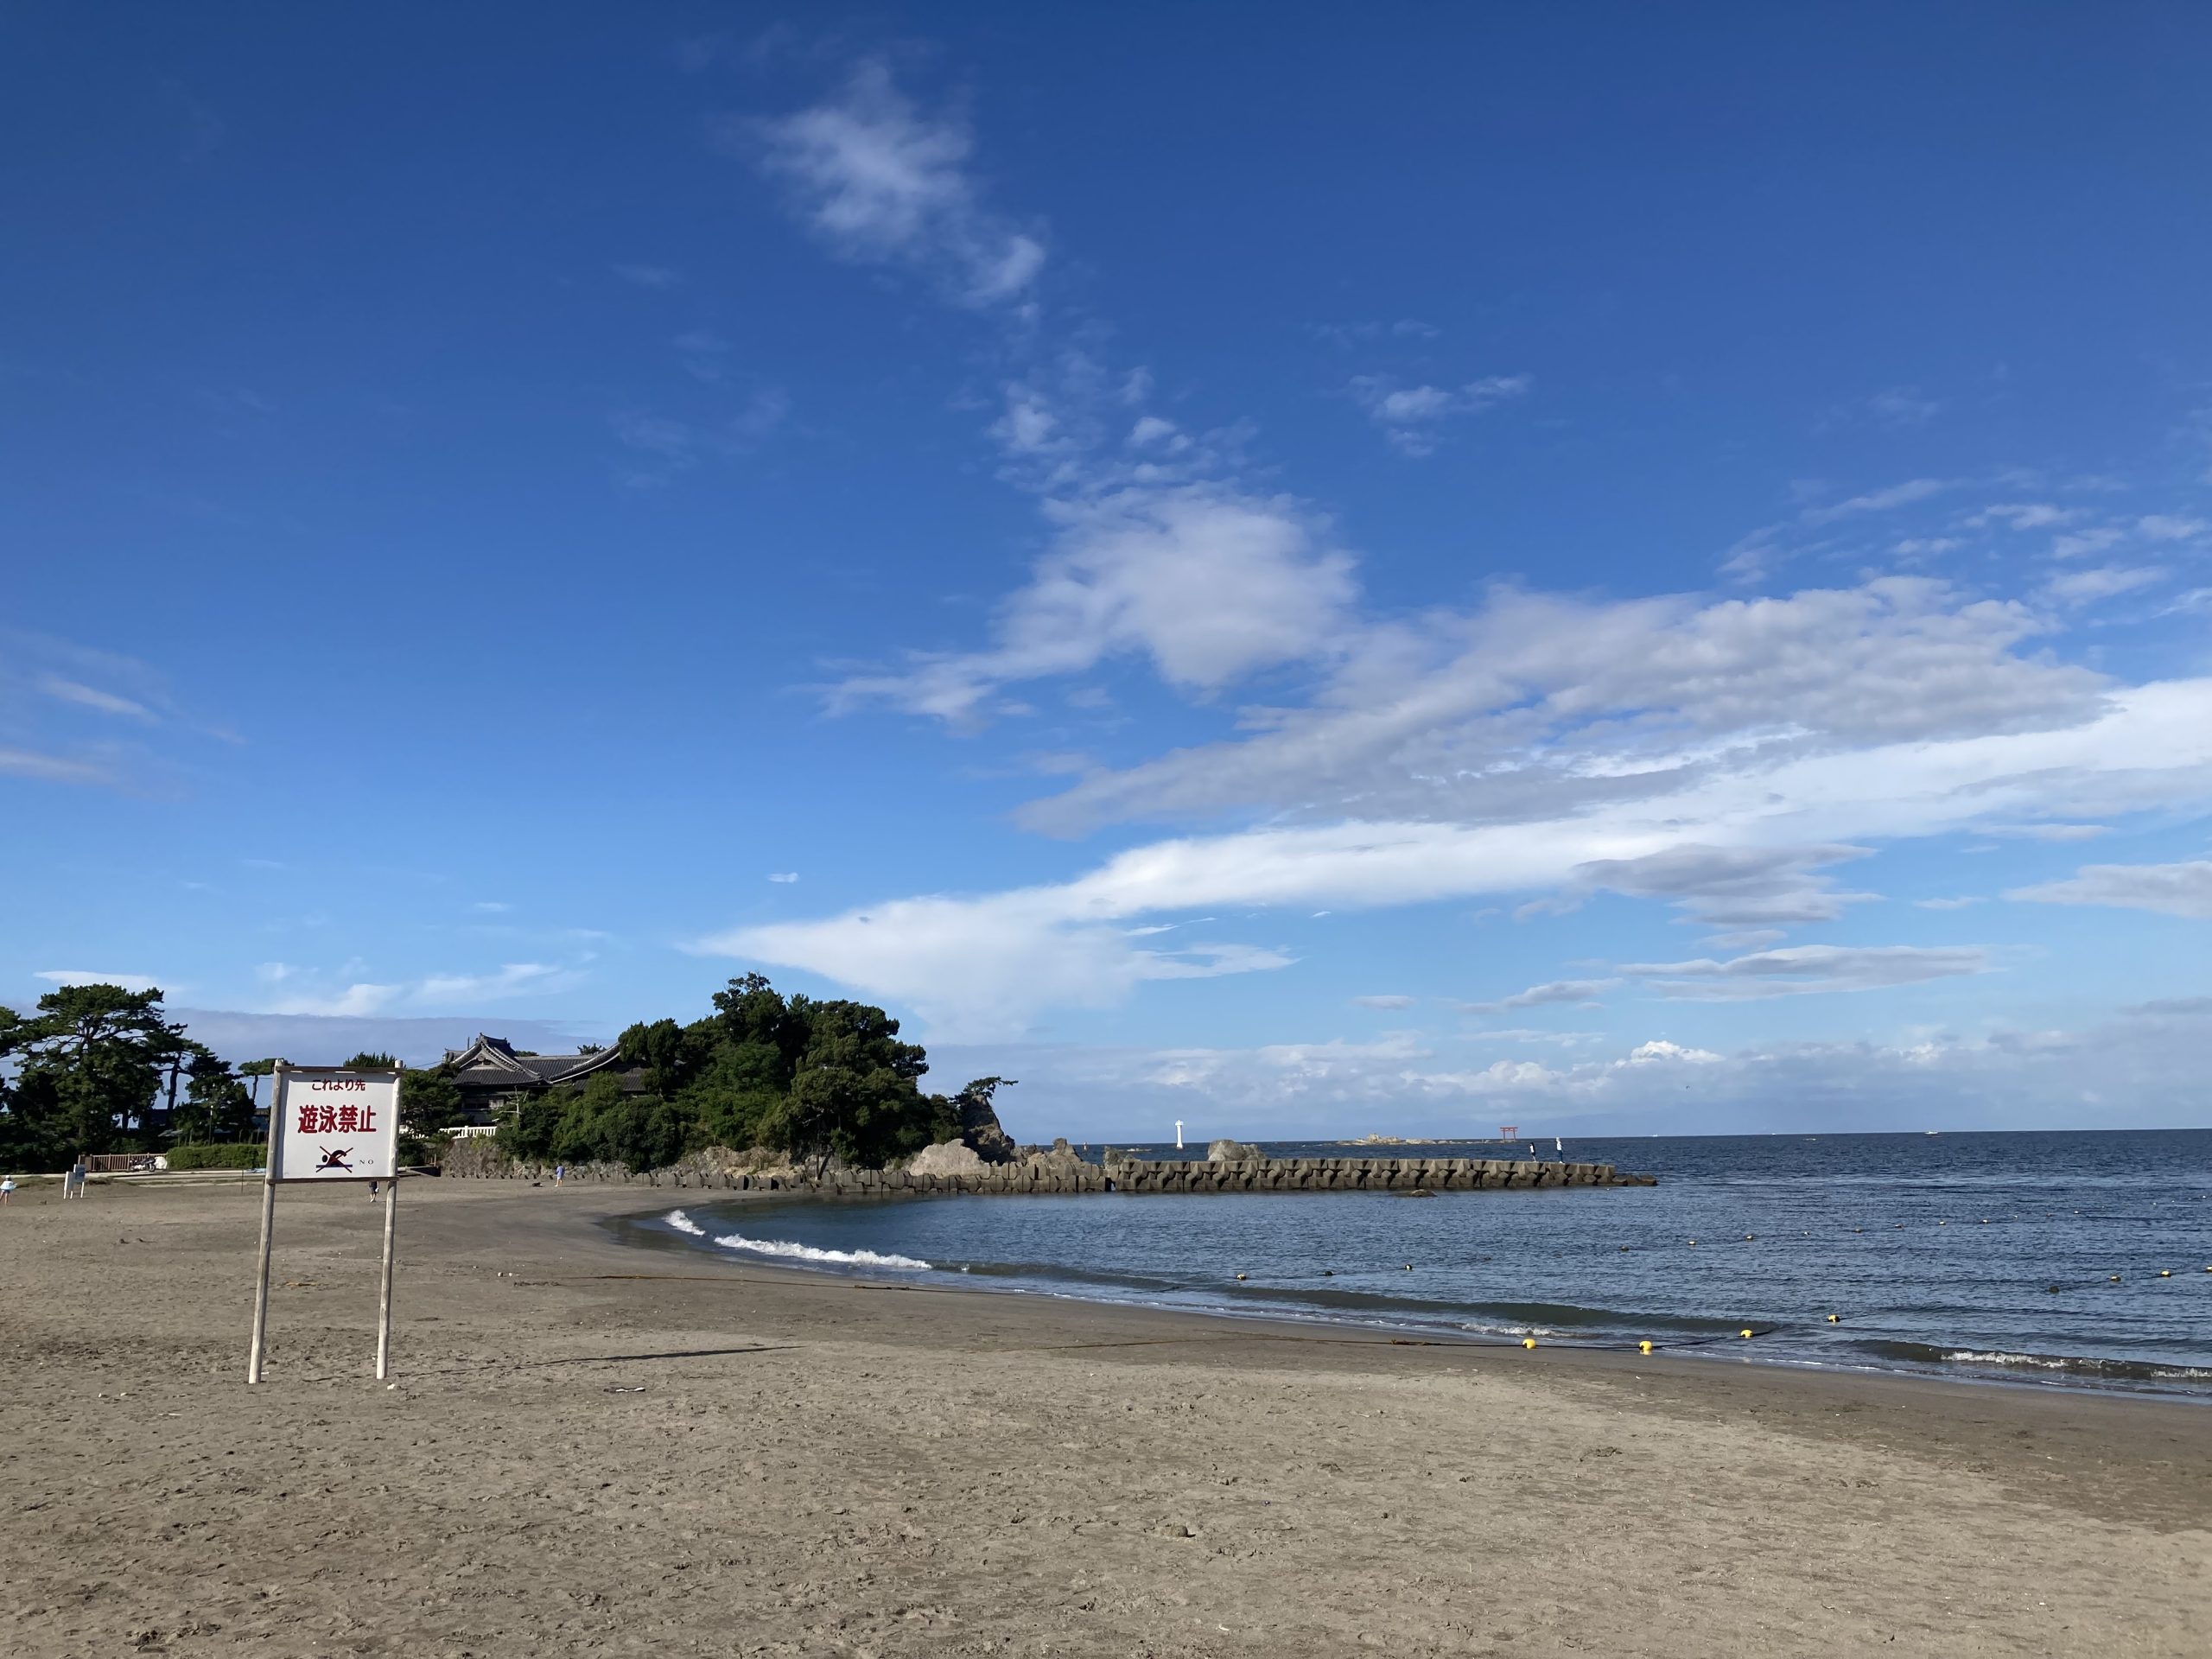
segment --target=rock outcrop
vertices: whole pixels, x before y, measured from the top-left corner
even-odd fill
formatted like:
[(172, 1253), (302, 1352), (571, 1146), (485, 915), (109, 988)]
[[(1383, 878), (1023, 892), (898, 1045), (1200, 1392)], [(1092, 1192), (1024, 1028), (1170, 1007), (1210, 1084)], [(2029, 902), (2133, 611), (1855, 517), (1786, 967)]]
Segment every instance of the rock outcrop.
[(960, 1140), (986, 1163), (1002, 1164), (1016, 1161), (1020, 1150), (998, 1120), (988, 1091), (964, 1091), (957, 1097), (961, 1121)]
[(1206, 1161), (1216, 1163), (1260, 1160), (1265, 1155), (1258, 1146), (1224, 1138), (1215, 1140), (1209, 1144)]
[(971, 1146), (962, 1139), (931, 1145), (915, 1155), (906, 1166), (908, 1173), (925, 1176), (979, 1175), (985, 1167), (985, 1161)]

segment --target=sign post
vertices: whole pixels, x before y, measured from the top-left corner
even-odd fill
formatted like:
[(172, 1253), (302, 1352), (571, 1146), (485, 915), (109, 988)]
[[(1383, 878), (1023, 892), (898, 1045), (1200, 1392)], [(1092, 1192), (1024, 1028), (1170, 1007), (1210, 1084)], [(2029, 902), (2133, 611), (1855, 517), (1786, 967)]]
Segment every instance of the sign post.
[(280, 1060), (273, 1069), (266, 1172), (260, 1234), (257, 1287), (247, 1382), (257, 1384), (262, 1378), (276, 1185), (281, 1182), (331, 1183), (387, 1182), (380, 1280), (377, 1377), (388, 1375), (396, 1226), (400, 1071), (291, 1066)]

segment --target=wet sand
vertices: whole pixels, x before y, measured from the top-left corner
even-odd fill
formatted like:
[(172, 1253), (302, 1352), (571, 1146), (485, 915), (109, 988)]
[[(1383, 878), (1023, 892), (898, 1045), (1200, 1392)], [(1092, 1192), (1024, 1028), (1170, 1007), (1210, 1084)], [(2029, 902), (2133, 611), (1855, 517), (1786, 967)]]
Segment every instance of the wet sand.
[(1302, 1328), (782, 1272), (620, 1246), (594, 1221), (677, 1203), (642, 1187), (548, 1188), (421, 1179), (403, 1192), (394, 1387), (372, 1380), (379, 1209), (355, 1189), (281, 1192), (267, 1382), (244, 1386), (258, 1186), (96, 1187), (82, 1205), (33, 1186), (0, 1215), (1, 1651), (11, 1655), (712, 1655), (1974, 1654), (2201, 1655), (2212, 1649), (2212, 1409), (2202, 1405), (1611, 1354), (1396, 1344)]

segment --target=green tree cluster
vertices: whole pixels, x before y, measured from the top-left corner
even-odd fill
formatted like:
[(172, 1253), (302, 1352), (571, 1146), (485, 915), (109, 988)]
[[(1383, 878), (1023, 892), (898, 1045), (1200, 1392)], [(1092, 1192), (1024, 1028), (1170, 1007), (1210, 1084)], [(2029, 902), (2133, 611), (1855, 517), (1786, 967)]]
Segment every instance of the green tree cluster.
[(43, 1170), (64, 1169), (79, 1154), (160, 1150), (170, 1144), (238, 1141), (251, 1135), (253, 1109), (245, 1086), (221, 1059), (167, 1020), (159, 988), (134, 991), (109, 983), (62, 987), (42, 996), (30, 1015), (0, 1006), (0, 1168)]
[(751, 974), (714, 995), (714, 1013), (687, 1025), (668, 1019), (631, 1026), (618, 1040), (621, 1063), (643, 1068), (645, 1091), (630, 1094), (606, 1071), (594, 1074), (581, 1090), (555, 1091), (524, 1102), (500, 1132), (501, 1144), (519, 1157), (550, 1161), (618, 1160), (636, 1170), (659, 1166), (707, 1146), (770, 1149), (821, 1166), (833, 1159), (873, 1167), (960, 1133), (959, 1101), (925, 1093), (918, 1084), (928, 1065), (921, 1046), (898, 1040), (899, 1024), (879, 1007), (781, 995), (761, 976)]

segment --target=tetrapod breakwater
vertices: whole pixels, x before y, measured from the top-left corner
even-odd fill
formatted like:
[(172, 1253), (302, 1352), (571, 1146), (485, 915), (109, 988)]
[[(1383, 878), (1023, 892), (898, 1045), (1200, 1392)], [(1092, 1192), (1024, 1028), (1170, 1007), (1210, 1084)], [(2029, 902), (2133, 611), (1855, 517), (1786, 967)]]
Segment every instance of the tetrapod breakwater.
[(817, 1176), (782, 1173), (731, 1175), (727, 1184), (739, 1190), (804, 1190), (861, 1195), (899, 1193), (1198, 1193), (1234, 1192), (1454, 1191), (1481, 1189), (1655, 1185), (1656, 1177), (1621, 1173), (1611, 1164), (1458, 1158), (1267, 1158), (1188, 1160), (1116, 1159), (1110, 1154), (1103, 1164), (1049, 1154), (938, 1173), (899, 1170), (836, 1169)]

